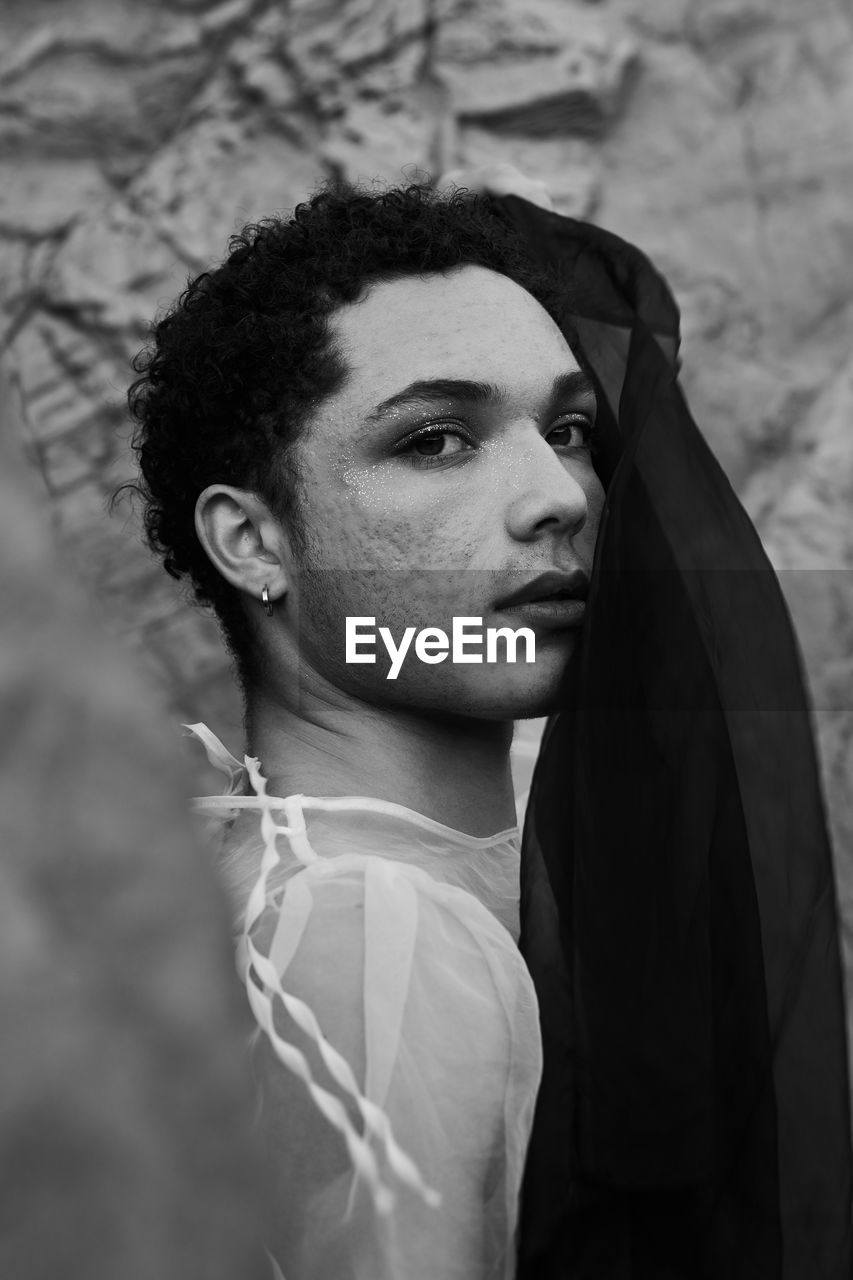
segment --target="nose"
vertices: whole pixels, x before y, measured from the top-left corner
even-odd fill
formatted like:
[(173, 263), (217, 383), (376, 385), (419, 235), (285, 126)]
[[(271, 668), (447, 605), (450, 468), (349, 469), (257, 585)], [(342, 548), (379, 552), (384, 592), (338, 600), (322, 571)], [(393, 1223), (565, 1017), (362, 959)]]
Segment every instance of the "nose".
[(507, 529), (513, 539), (520, 541), (534, 541), (546, 533), (571, 535), (578, 534), (585, 524), (589, 513), (587, 492), (565, 455), (559, 455), (536, 429), (534, 439), (518, 452), (513, 469), (514, 477), (513, 491), (506, 512)]

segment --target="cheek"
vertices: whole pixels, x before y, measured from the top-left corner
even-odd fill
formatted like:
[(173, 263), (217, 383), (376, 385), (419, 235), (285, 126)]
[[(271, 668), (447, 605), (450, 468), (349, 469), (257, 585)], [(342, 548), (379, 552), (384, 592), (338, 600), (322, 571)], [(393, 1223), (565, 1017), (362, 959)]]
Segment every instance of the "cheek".
[(408, 570), (463, 563), (471, 552), (472, 523), (466, 504), (453, 494), (446, 494), (440, 503), (434, 495), (399, 483), (395, 485), (366, 470), (314, 489), (306, 513), (309, 559), (314, 566), (331, 568)]
[(439, 627), (451, 634), (453, 616), (471, 613), (483, 615), (478, 598), (471, 600), (470, 572), (455, 573), (437, 569), (403, 570), (386, 568), (306, 570), (301, 577), (299, 616), (302, 642), (324, 660), (339, 666), (345, 652), (345, 626), (347, 617), (371, 617), (375, 619), (375, 628), (388, 627), (397, 643), (407, 628)]

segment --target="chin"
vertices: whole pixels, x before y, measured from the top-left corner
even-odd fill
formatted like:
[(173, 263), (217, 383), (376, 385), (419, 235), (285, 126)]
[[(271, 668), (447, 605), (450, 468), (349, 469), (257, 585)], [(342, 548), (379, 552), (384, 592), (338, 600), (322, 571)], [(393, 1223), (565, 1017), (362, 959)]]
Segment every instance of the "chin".
[(552, 669), (511, 667), (497, 667), (489, 671), (486, 678), (468, 678), (443, 689), (435, 700), (428, 698), (424, 702), (432, 702), (435, 709), (461, 718), (500, 721), (542, 718), (557, 711), (564, 705), (563, 688), (567, 661), (547, 665)]
[(563, 709), (566, 701), (565, 689), (566, 677), (575, 651), (574, 645), (569, 653), (552, 653), (546, 661), (538, 661), (533, 668), (515, 667), (502, 667), (495, 670), (488, 685), (477, 689), (472, 702), (479, 704), (473, 714), (489, 719), (507, 719), (520, 720), (547, 717)]
[(561, 696), (561, 687), (562, 681), (557, 681), (546, 690), (541, 690), (522, 698), (514, 698), (510, 707), (503, 713), (506, 717), (515, 720), (535, 719), (549, 716), (560, 710), (563, 705), (563, 700)]
[(559, 710), (564, 703), (564, 679), (576, 646), (563, 643), (559, 648), (553, 644), (540, 653), (534, 663), (466, 664), (404, 665), (398, 680), (388, 680), (380, 668), (371, 664), (346, 668), (346, 682), (342, 681), (337, 686), (370, 705), (446, 720), (508, 721), (541, 718)]

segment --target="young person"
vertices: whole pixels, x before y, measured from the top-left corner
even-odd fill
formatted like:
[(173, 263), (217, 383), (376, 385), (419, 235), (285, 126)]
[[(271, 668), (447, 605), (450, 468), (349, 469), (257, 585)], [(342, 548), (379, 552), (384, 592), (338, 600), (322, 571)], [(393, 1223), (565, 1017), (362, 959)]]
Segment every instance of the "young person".
[[(769, 984), (758, 952), (776, 881), (755, 872), (773, 831), (759, 820), (779, 776), (754, 767), (755, 725), (736, 722), (756, 655), (789, 680), (787, 623), (748, 524), (693, 433), (675, 386), (677, 317), (663, 281), (622, 241), (510, 198), (498, 201), (412, 189), (375, 195), (331, 191), (240, 236), (223, 268), (197, 280), (158, 329), (133, 394), (150, 541), (218, 612), (245, 690), (248, 758), (242, 764), (198, 728), (232, 784), (205, 807), (223, 817), (222, 862), (245, 921), (240, 946), (247, 993), (262, 1030), (256, 1060), (277, 1208), (268, 1245), (285, 1277), (514, 1276), (519, 1187), (539, 1089), (525, 1188), (521, 1268), (531, 1276), (739, 1275), (779, 1269), (779, 1158), (754, 1159), (776, 1139), (767, 1064), (779, 994), (790, 975), (777, 951)], [(726, 633), (723, 668), (706, 653), (733, 596), (710, 586), (730, 553), (757, 573), (769, 611), (759, 647)], [(513, 719), (553, 712), (527, 821), (519, 956), (519, 845), (507, 762)], [(486, 662), (441, 644), (459, 618), (534, 633), (535, 662), (511, 662), (506, 635)], [(849, 1143), (826, 1136), (846, 1106), (843, 1067), (833, 1072), (818, 1143), (849, 1188)], [(813, 876), (788, 925), (822, 904), (824, 933), (833, 936), (831, 873), (825, 848), (809, 854)], [(810, 978), (838, 1062), (837, 950)], [(836, 1195), (820, 1231), (827, 1257), (850, 1247)], [(793, 767), (812, 760), (798, 720), (790, 739)], [(347, 619), (372, 630), (361, 655), (347, 645)], [(717, 944), (730, 906), (739, 922), (730, 949)], [(744, 1061), (751, 1071), (743, 1100), (734, 1095)], [(747, 997), (731, 1002), (733, 968)], [(812, 1221), (813, 1185), (799, 1219)]]
[[(248, 993), (268, 1037), (258, 1048), (258, 1068), (279, 1208), (268, 1245), (285, 1276), (463, 1277), (513, 1275), (518, 1192), (541, 1067), (535, 991), (517, 947), (519, 835), (508, 759), (513, 719), (552, 710), (582, 619), (604, 491), (592, 463), (596, 401), (592, 383), (550, 312), (552, 286), (481, 199), (415, 188), (376, 196), (326, 191), (298, 209), (293, 221), (271, 220), (243, 233), (224, 266), (195, 282), (163, 322), (133, 395), (150, 536), (172, 571), (190, 573), (200, 598), (214, 602), (235, 655), (245, 694), (247, 750), (263, 774), (229, 761), (239, 792), (218, 802), (223, 812), (247, 808), (224, 838), (223, 863), (246, 924), (242, 940)], [(384, 626), (398, 645), (407, 628), (452, 636), (455, 618), (498, 630), (525, 627), (535, 638), (535, 661), (513, 660), (503, 638), (495, 662), (473, 641), (466, 662), (408, 653), (396, 672), (377, 637)], [(370, 619), (374, 642), (358, 646), (373, 662), (347, 661), (347, 619)], [(262, 794), (285, 798), (267, 809)]]

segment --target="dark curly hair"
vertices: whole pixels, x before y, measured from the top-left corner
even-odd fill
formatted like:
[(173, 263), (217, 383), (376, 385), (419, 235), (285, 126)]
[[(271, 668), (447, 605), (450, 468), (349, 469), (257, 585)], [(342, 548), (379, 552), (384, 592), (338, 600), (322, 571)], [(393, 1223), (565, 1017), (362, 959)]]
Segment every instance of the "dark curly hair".
[(462, 265), (480, 265), (512, 278), (555, 314), (553, 283), (526, 255), (521, 241), (497, 216), (488, 199), (464, 190), (438, 194), (426, 184), (379, 191), (329, 185), (297, 208), (290, 219), (276, 216), (249, 225), (231, 240), (224, 265), (193, 280), (168, 313), (153, 326), (151, 342), (132, 362), (138, 375), (128, 394), (141, 480), (130, 487), (143, 497), (146, 539), (173, 578), (189, 577), (197, 603), (214, 608), (245, 691), (257, 676), (251, 634), (239, 593), (214, 568), (195, 534), (194, 511), (198, 496), (210, 483), (227, 483), (256, 493), (301, 538), (300, 489), (294, 447), (309, 416), (342, 382), (348, 372), (332, 341), (327, 321), (338, 306), (358, 300), (367, 285), (409, 275), (441, 273)]

